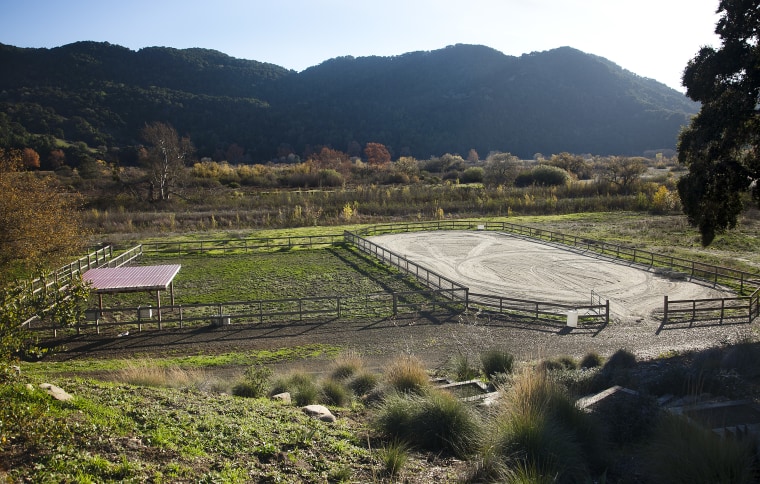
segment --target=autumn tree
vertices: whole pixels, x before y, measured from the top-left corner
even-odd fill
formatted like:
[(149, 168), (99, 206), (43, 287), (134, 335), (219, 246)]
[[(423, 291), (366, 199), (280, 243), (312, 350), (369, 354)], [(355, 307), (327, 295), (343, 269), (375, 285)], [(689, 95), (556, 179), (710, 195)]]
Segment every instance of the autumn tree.
[(187, 163), (189, 163), (194, 150), (190, 139), (186, 137), (180, 138), (174, 128), (169, 124), (158, 122), (145, 125), (142, 131), (142, 136), (148, 145), (141, 155), (142, 165), (147, 169), (149, 188), (149, 200), (169, 200), (171, 195), (176, 190), (177, 184), (183, 174)]
[(684, 211), (690, 223), (700, 229), (702, 245), (709, 245), (717, 234), (736, 226), (738, 217), (743, 209), (742, 195), (751, 189), (753, 199), (760, 203), (760, 106), (760, 0), (720, 0), (717, 12), (720, 16), (715, 31), (721, 38), (720, 49), (704, 46), (685, 68), (682, 79), (688, 98), (701, 103), (701, 110), (679, 137), (678, 161), (687, 166), (690, 172), (679, 180), (678, 189)]
[(27, 169), (40, 169), (40, 157), (38, 153), (34, 149), (30, 148), (24, 148), (22, 154), (22, 160), (23, 166)]
[(18, 275), (17, 271), (26, 271), (35, 266), (44, 267), (59, 262), (65, 256), (78, 253), (84, 244), (81, 222), (77, 214), (81, 205), (81, 197), (65, 192), (56, 185), (52, 177), (44, 177), (24, 170), (23, 151), (0, 149), (0, 280), (6, 281)]
[(55, 149), (50, 152), (47, 159), (49, 167), (53, 169), (56, 169), (65, 165), (66, 160), (66, 156), (63, 150), (59, 149)]
[(364, 151), (365, 158), (368, 164), (373, 165), (383, 165), (389, 163), (391, 159), (391, 156), (386, 146), (380, 143), (371, 142), (366, 144)]
[(323, 147), (317, 152), (311, 153), (307, 161), (309, 161), (319, 169), (333, 169), (343, 173), (347, 173), (350, 160), (349, 155), (341, 151), (332, 149), (328, 147)]

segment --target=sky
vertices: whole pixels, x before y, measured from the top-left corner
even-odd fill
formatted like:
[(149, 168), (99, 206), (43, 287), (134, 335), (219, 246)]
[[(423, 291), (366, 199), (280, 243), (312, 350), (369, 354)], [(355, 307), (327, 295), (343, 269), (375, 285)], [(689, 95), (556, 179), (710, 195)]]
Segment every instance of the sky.
[(511, 56), (568, 46), (603, 57), (640, 76), (654, 79), (682, 92), (681, 75), (686, 64), (705, 45), (720, 46), (715, 32), (717, 0), (280, 0), (0, 0), (0, 43), (21, 47), (50, 48), (85, 40), (109, 42), (135, 50), (152, 46), (183, 48), (199, 47), (217, 50), (234, 57), (272, 63), (298, 72), (338, 56), (393, 56), (415, 51), (429, 51), (460, 43), (486, 45)]

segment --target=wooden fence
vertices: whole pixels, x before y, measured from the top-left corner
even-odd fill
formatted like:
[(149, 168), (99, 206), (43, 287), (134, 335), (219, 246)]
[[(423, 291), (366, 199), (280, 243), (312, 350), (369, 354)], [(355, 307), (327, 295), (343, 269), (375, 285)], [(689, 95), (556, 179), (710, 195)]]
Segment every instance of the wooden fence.
[(332, 235), (276, 237), (272, 238), (247, 238), (167, 242), (156, 242), (142, 243), (142, 249), (145, 255), (188, 255), (208, 253), (214, 253), (223, 254), (233, 252), (243, 253), (278, 250), (285, 250), (298, 247), (305, 248), (312, 248), (328, 246), (343, 242), (343, 234), (330, 234)]
[(400, 255), (353, 233), (346, 231), (344, 234), (345, 241), (355, 246), (361, 251), (378, 259), (382, 262), (392, 266), (402, 272), (412, 276), (418, 281), (428, 287), (435, 289), (445, 289), (451, 291), (452, 296), (463, 301), (467, 306), (469, 288), (453, 280), (435, 272)]
[[(296, 247), (312, 248), (348, 243), (409, 275), (431, 289), (406, 293), (384, 293), (360, 298), (341, 296), (171, 306), (163, 307), (160, 325), (173, 323), (181, 326), (190, 321), (260, 321), (291, 318), (336, 317), (364, 314), (390, 314), (433, 307), (470, 308), (495, 312), (520, 314), (554, 321), (567, 317), (568, 311), (577, 310), (579, 321), (609, 322), (609, 301), (592, 292), (592, 303), (562, 304), (469, 293), (469, 288), (370, 241), (365, 236), (390, 233), (434, 230), (489, 230), (532, 239), (641, 266), (669, 277), (700, 279), (716, 285), (721, 284), (737, 288), (740, 292), (760, 286), (760, 275), (660, 254), (625, 246), (504, 222), (491, 222), (460, 220), (379, 224), (363, 229), (359, 234), (348, 232), (338, 235), (267, 238), (253, 238), (143, 243), (115, 257), (110, 246), (89, 254), (55, 272), (57, 278), (95, 267), (122, 265), (142, 255), (171, 255), (285, 250)], [(731, 298), (692, 300), (670, 300), (665, 296), (663, 308), (663, 325), (683, 321), (752, 321), (760, 315), (760, 293), (755, 289), (750, 295)], [(153, 320), (139, 317), (149, 308), (111, 308), (102, 310), (95, 322), (79, 326), (78, 331), (90, 326), (135, 325), (139, 328)], [(45, 287), (45, 281), (35, 280), (39, 287)]]
[(609, 324), (609, 299), (602, 304), (558, 303), (511, 298), (500, 296), (471, 293), (468, 308), (485, 310), (491, 312), (512, 314), (526, 316), (536, 320), (541, 320), (553, 322), (557, 322), (569, 320), (570, 313), (574, 311), (579, 323), (596, 323)]
[(429, 230), (480, 230), (499, 231), (536, 240), (559, 244), (586, 252), (590, 252), (603, 256), (639, 265), (645, 268), (656, 270), (669, 277), (695, 278), (718, 285), (719, 284), (734, 287), (742, 294), (747, 290), (753, 291), (760, 286), (760, 274), (743, 271), (652, 252), (633, 247), (593, 240), (583, 237), (571, 235), (504, 222), (456, 220), (442, 221), (399, 223), (380, 224), (369, 227), (361, 231), (361, 235), (377, 235), (387, 233), (407, 232)]
[(697, 299), (693, 300), (669, 300), (668, 295), (664, 296), (663, 313), (663, 326), (670, 324), (702, 322), (714, 322), (720, 324), (727, 322), (743, 322), (752, 323), (760, 314), (760, 288), (750, 295), (731, 298)]
[[(105, 308), (101, 310), (91, 310), (90, 316), (95, 320), (76, 326), (77, 333), (94, 328), (97, 333), (104, 329), (116, 328), (120, 331), (135, 329), (142, 332), (144, 326), (154, 326), (158, 329), (169, 327), (183, 327), (187, 324), (205, 323), (220, 326), (236, 323), (260, 323), (278, 321), (301, 321), (309, 319), (323, 319), (353, 317), (387, 317), (417, 312), (433, 312), (444, 307), (448, 311), (463, 311), (464, 307), (453, 294), (454, 289), (429, 290), (377, 293), (361, 296), (334, 296), (241, 301), (201, 304), (187, 304), (163, 306), (159, 309), (148, 306), (115, 308)], [(55, 329), (41, 325), (34, 328), (38, 331)]]

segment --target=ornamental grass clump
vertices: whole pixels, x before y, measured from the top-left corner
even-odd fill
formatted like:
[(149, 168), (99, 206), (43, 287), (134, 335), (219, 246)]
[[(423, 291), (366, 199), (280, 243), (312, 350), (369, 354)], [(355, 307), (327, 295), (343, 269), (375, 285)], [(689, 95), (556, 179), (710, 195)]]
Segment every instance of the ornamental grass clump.
[(385, 379), (390, 388), (400, 393), (413, 393), (422, 394), (426, 392), (431, 386), (429, 375), (419, 359), (413, 356), (405, 355), (396, 358), (391, 362), (385, 372)]
[(461, 457), (471, 455), (475, 450), (478, 436), (482, 429), (480, 419), (473, 409), (449, 393), (441, 390), (431, 389), (422, 394), (410, 393), (393, 393), (387, 396), (377, 409), (372, 424), (376, 431), (388, 438), (404, 441), (416, 447), (435, 452), (444, 452)]
[(483, 352), (480, 356), (483, 373), (490, 379), (499, 374), (511, 374), (513, 370), (514, 358), (511, 354), (505, 351), (494, 349)]
[(547, 377), (545, 373), (527, 370), (515, 378), (513, 385), (506, 390), (498, 407), (484, 425), (491, 430), (483, 436), (478, 456), (474, 460), (470, 481), (512, 481), (520, 476), (531, 478), (530, 482), (585, 482), (601, 467), (602, 445), (601, 435), (588, 415), (579, 410), (559, 385)]

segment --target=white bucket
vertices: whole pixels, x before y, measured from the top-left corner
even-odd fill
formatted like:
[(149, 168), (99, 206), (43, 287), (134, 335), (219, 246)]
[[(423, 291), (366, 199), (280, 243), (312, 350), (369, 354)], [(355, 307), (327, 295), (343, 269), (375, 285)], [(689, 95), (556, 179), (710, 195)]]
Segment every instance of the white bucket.
[(566, 322), (567, 327), (575, 328), (577, 327), (578, 319), (578, 314), (576, 310), (569, 310), (567, 313), (567, 324)]

